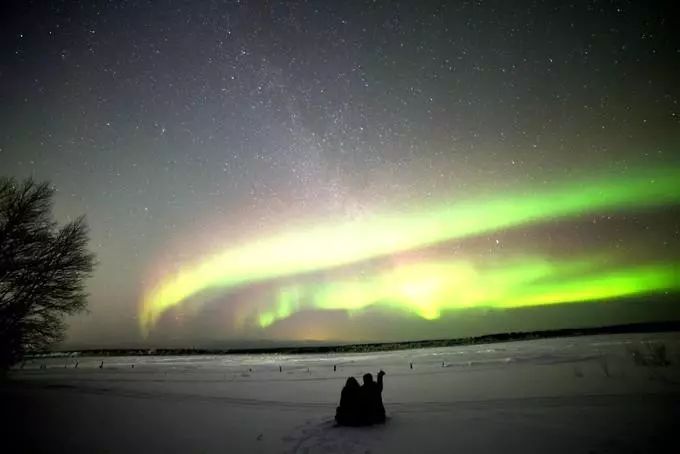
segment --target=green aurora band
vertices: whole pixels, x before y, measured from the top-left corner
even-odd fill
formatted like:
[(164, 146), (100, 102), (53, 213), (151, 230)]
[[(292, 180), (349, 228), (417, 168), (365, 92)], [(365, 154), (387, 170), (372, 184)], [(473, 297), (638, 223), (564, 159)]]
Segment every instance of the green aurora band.
[(302, 310), (346, 310), (351, 314), (375, 305), (411, 312), (427, 320), (439, 318), (444, 311), (482, 307), (502, 309), (573, 302), (583, 302), (623, 297), (651, 292), (680, 290), (680, 265), (676, 263), (646, 265), (602, 271), (603, 260), (595, 259), (555, 264), (537, 257), (512, 262), (492, 269), (479, 269), (467, 262), (428, 262), (405, 266), (367, 278), (314, 285), (294, 285), (280, 289), (276, 306), (273, 310), (261, 312), (256, 320), (263, 329)]
[[(167, 278), (145, 295), (140, 306), (140, 327), (147, 334), (165, 311), (208, 289), (236, 287), (266, 280), (338, 267), (392, 254), (435, 245), (439, 243), (555, 219), (583, 215), (607, 209), (619, 211), (676, 204), (680, 202), (680, 168), (669, 168), (637, 170), (633, 173), (621, 173), (605, 178), (594, 178), (543, 188), (540, 193), (526, 191), (441, 205), (407, 214), (390, 214), (334, 225), (321, 225), (256, 240), (229, 248)], [(606, 276), (583, 278), (592, 281), (593, 293), (609, 293), (602, 288), (637, 288), (636, 293), (668, 287), (668, 280), (672, 277), (677, 288), (677, 266), (666, 266), (621, 270)], [(490, 305), (494, 300), (502, 307), (563, 302), (595, 298), (584, 295), (577, 298), (583, 281), (564, 281), (540, 290), (531, 285), (527, 294), (513, 286), (512, 296), (495, 299), (475, 298), (467, 299), (468, 304)], [(361, 295), (354, 299), (352, 293), (363, 293), (355, 288), (342, 298), (324, 296), (336, 292), (348, 291), (343, 283), (337, 289), (333, 284), (312, 299), (320, 302), (320, 308), (343, 308), (351, 310), (361, 300), (373, 300)], [(437, 317), (441, 309), (457, 305), (453, 301), (449, 304), (420, 301), (410, 298), (397, 297), (396, 301), (412, 306), (415, 313), (427, 318)], [(260, 319), (261, 327), (281, 317), (275, 313), (264, 314)], [(456, 282), (455, 273), (460, 272), (459, 264), (446, 273), (447, 278)], [(370, 294), (374, 283), (362, 284)], [(327, 303), (336, 299), (338, 304)]]

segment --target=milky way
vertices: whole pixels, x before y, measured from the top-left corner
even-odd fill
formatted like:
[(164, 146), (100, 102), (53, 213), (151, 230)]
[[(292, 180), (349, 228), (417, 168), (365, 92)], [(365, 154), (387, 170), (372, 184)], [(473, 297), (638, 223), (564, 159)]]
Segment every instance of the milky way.
[(497, 331), (636, 322), (680, 317), (677, 303), (680, 224), (677, 175), (680, 168), (680, 49), (671, 6), (585, 1), (557, 5), (552, 2), (184, 2), (163, 0), (107, 2), (24, 2), (0, 7), (0, 174), (51, 181), (56, 190), (55, 215), (62, 222), (85, 213), (99, 266), (89, 284), (90, 313), (69, 319), (68, 342), (77, 345), (217, 345), (222, 341), (322, 339), (340, 340), (451, 337)]

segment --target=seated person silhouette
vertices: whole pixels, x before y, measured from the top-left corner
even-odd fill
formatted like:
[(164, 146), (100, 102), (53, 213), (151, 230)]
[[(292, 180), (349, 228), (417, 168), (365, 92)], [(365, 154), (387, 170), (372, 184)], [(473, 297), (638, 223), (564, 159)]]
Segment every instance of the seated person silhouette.
[(340, 405), (337, 409), (336, 414), (336, 422), (341, 425), (355, 426), (368, 425), (385, 422), (385, 411), (382, 400), (383, 377), (386, 373), (381, 370), (378, 374), (378, 381), (374, 382), (372, 374), (368, 373), (363, 376), (364, 385), (359, 387), (358, 382), (352, 377), (348, 378), (345, 386), (342, 391)]
[(354, 426), (361, 425), (361, 414), (360, 397), (361, 388), (357, 380), (353, 377), (349, 377), (341, 393), (340, 405), (337, 407), (335, 419), (337, 423), (341, 425)]
[(363, 376), (364, 383), (361, 390), (364, 424), (385, 423), (385, 409), (382, 401), (383, 379), (385, 372), (381, 370), (378, 374), (377, 384), (373, 379), (372, 374), (368, 373)]

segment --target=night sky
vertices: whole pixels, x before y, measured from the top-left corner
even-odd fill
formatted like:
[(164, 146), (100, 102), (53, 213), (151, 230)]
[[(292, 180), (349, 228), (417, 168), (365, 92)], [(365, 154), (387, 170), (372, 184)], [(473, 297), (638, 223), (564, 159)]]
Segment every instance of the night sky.
[(70, 320), (68, 345), (216, 345), (265, 339), (343, 341), (455, 337), (503, 331), (586, 326), (678, 318), (680, 281), (680, 37), (671, 2), (589, 1), (580, 2), (428, 1), (189, 2), (167, 1), (52, 2), (2, 2), (0, 18), (0, 175), (50, 180), (57, 190), (54, 211), (61, 222), (85, 213), (98, 266), (89, 284), (90, 312)]

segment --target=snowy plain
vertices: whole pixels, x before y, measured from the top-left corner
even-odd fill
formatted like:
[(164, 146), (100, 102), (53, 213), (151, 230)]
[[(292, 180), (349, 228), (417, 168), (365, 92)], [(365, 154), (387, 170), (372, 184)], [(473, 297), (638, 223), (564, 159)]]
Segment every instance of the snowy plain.
[[(142, 452), (355, 453), (498, 452), (549, 453), (680, 452), (677, 430), (680, 419), (680, 333), (660, 333), (577, 337), (372, 353), (342, 354), (101, 357), (77, 356), (33, 359), (10, 373), (11, 383), (1, 386), (0, 397), (12, 420), (4, 425), (18, 452)], [(389, 420), (385, 425), (360, 428), (336, 427), (333, 418), (345, 378), (382, 369), (387, 372), (383, 397)], [(654, 355), (660, 345), (665, 346), (665, 366)]]

